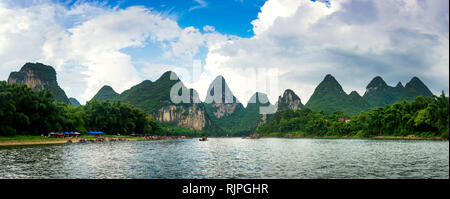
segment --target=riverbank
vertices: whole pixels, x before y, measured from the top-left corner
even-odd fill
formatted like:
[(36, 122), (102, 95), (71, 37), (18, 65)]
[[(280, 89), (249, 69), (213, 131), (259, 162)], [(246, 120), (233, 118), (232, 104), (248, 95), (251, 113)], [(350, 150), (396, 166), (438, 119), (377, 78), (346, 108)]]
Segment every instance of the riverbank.
[[(0, 146), (12, 146), (33, 145), (37, 145), (58, 144), (64, 144), (68, 142), (70, 140), (75, 143), (77, 142), (81, 139), (85, 139), (89, 140), (91, 139), (95, 139), (95, 137), (84, 136), (77, 138), (47, 138), (39, 136), (15, 136), (11, 137), (0, 137)], [(133, 141), (142, 140), (142, 139), (134, 137), (126, 136), (115, 136), (117, 137), (109, 136), (104, 137), (107, 139), (114, 138), (119, 138), (124, 139), (128, 141)]]
[(388, 139), (403, 140), (448, 140), (441, 137), (422, 137), (414, 135), (402, 136), (378, 136), (368, 137), (348, 136), (296, 136), (288, 134), (287, 135), (281, 136), (262, 136), (260, 137), (271, 138), (303, 138), (322, 139), (383, 139), (390, 140)]
[[(11, 146), (34, 145), (61, 144), (65, 144), (70, 140), (74, 143), (80, 142), (80, 139), (87, 140), (95, 140), (95, 137), (84, 136), (77, 138), (48, 138), (37, 136), (15, 136), (13, 137), (0, 137), (0, 146)], [(299, 138), (322, 139), (383, 139), (387, 140), (391, 139), (398, 140), (447, 140), (441, 137), (421, 137), (413, 135), (405, 136), (382, 136), (366, 137), (362, 137), (336, 136), (296, 136), (289, 134), (282, 136), (261, 136), (261, 138)], [(106, 142), (110, 139), (115, 139), (119, 138), (123, 139), (127, 141), (149, 140), (144, 138), (139, 137), (121, 136), (111, 136), (109, 135), (104, 137)]]
[(445, 140), (444, 138), (440, 137), (423, 137), (412, 135), (408, 135), (410, 136), (379, 136), (371, 137), (371, 139), (399, 139), (416, 140)]

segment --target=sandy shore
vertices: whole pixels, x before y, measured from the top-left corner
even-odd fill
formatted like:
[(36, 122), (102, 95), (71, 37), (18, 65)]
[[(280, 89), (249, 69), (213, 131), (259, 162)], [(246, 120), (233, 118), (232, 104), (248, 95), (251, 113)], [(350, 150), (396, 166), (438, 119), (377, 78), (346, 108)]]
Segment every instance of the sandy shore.
[[(79, 138), (75, 139), (67, 139), (69, 138), (61, 140), (62, 139), (54, 140), (49, 139), (47, 140), (16, 140), (0, 141), (0, 146), (14, 146), (33, 145), (37, 145), (56, 144), (63, 144), (67, 143), (68, 140), (70, 140), (74, 143), (75, 143), (79, 142)], [(135, 141), (138, 139), (126, 139), (126, 141)]]
[(24, 140), (16, 141), (18, 140), (14, 140), (10, 141), (0, 141), (0, 146), (13, 146), (30, 145), (36, 145), (53, 144), (62, 144), (67, 143), (67, 140), (50, 140), (46, 141), (38, 140)]

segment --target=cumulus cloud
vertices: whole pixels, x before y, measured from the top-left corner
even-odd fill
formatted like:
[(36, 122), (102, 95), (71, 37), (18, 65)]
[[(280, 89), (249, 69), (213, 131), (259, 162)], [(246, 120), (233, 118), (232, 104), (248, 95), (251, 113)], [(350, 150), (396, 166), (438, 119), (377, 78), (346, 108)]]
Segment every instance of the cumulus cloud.
[[(301, 97), (303, 102), (307, 101), (317, 85), (327, 73), (333, 74), (348, 93), (356, 89), (361, 95), (365, 92), (365, 87), (374, 76), (381, 75), (390, 85), (402, 80), (404, 85), (412, 76), (418, 76), (436, 93), (443, 89), (448, 90), (449, 74), (448, 70), (449, 60), (449, 47), (448, 32), (449, 22), (448, 1), (420, 0), (392, 0), (380, 1), (358, 0), (329, 1), (329, 4), (322, 1), (298, 0), (269, 0), (262, 7), (257, 19), (252, 22), (255, 36), (251, 38), (240, 38), (226, 43), (218, 48), (209, 51), (205, 68), (212, 73), (221, 73), (230, 82), (237, 82), (248, 74), (235, 73), (237, 68), (279, 68), (280, 93), (268, 93), (272, 103), (285, 88), (292, 88)], [(245, 101), (257, 90), (243, 90), (240, 82), (229, 86), (241, 101)]]
[(156, 45), (164, 51), (162, 56), (166, 59), (178, 59), (191, 62), (201, 46), (213, 45), (214, 41), (225, 37), (210, 30), (207, 34), (203, 34), (197, 29), (192, 27), (180, 28), (177, 22), (150, 9), (137, 6), (124, 9), (106, 7), (100, 4), (90, 3), (78, 3), (69, 8), (63, 5), (42, 2), (25, 6), (13, 6), (0, 2), (0, 61), (3, 65), (0, 69), (2, 79), (6, 79), (9, 72), (17, 70), (26, 62), (42, 62), (53, 66), (57, 69), (60, 86), (71, 96), (75, 96), (83, 102), (92, 98), (101, 86), (107, 84), (112, 86), (115, 90), (120, 92), (148, 78), (146, 71), (154, 69), (159, 65), (143, 64), (149, 68), (143, 68), (137, 69), (130, 55), (121, 51), (126, 48), (138, 48), (150, 45)]

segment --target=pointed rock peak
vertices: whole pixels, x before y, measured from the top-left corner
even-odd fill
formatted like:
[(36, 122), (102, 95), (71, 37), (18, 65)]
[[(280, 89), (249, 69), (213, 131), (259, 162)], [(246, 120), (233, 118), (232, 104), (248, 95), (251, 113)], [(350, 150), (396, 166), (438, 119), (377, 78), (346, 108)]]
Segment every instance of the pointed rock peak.
[(335, 77), (329, 74), (327, 74), (324, 79), (321, 83), (335, 84), (339, 84), (337, 80), (336, 81)]
[(400, 82), (398, 82), (396, 86), (398, 88), (403, 88), (404, 87), (402, 83)]
[(55, 69), (51, 66), (40, 63), (27, 63), (22, 66), (19, 72), (11, 72), (8, 78), (7, 82), (10, 83), (25, 84), (29, 87), (35, 90), (39, 90), (46, 89), (50, 90), (53, 94), (55, 99), (60, 102), (65, 102), (63, 103), (69, 104), (70, 102), (63, 89), (60, 88), (57, 81), (57, 75)]
[(424, 83), (417, 77), (413, 77), (405, 86), (405, 88), (416, 87), (426, 88), (428, 91), (428, 89)]
[(295, 94), (295, 92), (289, 89), (287, 89), (283, 94), (283, 96), (279, 96), (278, 102), (278, 110), (285, 110), (289, 109), (294, 110), (302, 109), (304, 106), (301, 101), (299, 97)]
[(360, 94), (356, 91), (352, 91), (349, 95), (350, 96), (354, 96), (361, 97), (361, 95), (358, 95)]
[(286, 89), (283, 94), (283, 96), (293, 93), (295, 94), (295, 92), (294, 91), (290, 89)]
[(423, 84), (423, 83), (418, 77), (414, 76), (408, 83), (419, 83)]
[(413, 77), (405, 86), (405, 88), (410, 88), (408, 89), (412, 88), (422, 90), (426, 93), (423, 93), (428, 95), (431, 94), (431, 90), (430, 92), (428, 88), (418, 77)]
[(118, 93), (116, 92), (115, 91), (112, 87), (108, 85), (104, 85), (99, 91), (111, 91), (115, 93)]
[[(292, 100), (298, 100), (300, 99), (293, 90), (289, 89), (286, 89), (283, 94), (282, 99), (285, 99), (289, 97), (290, 98), (292, 98)], [(290, 97), (291, 96), (293, 97)]]
[(172, 71), (168, 71), (164, 73), (157, 81), (160, 81), (165, 80), (163, 81), (171, 80), (175, 81), (179, 80), (179, 79), (176, 73)]
[(417, 77), (413, 77), (405, 86), (403, 90), (403, 97), (408, 100), (413, 100), (415, 97), (420, 96), (432, 96), (433, 94), (423, 82)]
[(113, 88), (112, 87), (108, 85), (104, 85), (100, 90), (104, 89), (113, 90)]
[(33, 73), (35, 77), (39, 78), (40, 80), (47, 81), (52, 81), (56, 82), (56, 73), (55, 69), (51, 66), (42, 64), (43, 63), (26, 63), (26, 64), (22, 66), (19, 72), (25, 74), (31, 72)]
[(384, 80), (379, 76), (376, 76), (376, 77), (372, 79), (372, 80), (368, 85), (366, 88), (368, 89), (373, 88), (379, 88), (388, 87), (388, 86)]
[(316, 87), (315, 92), (315, 93), (320, 94), (331, 92), (335, 93), (344, 94), (346, 94), (345, 93), (342, 88), (342, 87), (339, 83), (332, 75), (328, 74), (320, 84)]
[(327, 74), (324, 79), (324, 81), (337, 81), (334, 76), (330, 75), (332, 74)]
[(111, 101), (116, 99), (119, 95), (118, 93), (113, 90), (113, 88), (108, 85), (106, 85), (102, 87), (91, 100), (109, 100)]
[(31, 69), (46, 69), (56, 73), (56, 72), (52, 66), (46, 65), (38, 62), (36, 63), (31, 63), (30, 62), (26, 63), (23, 67), (22, 65), (21, 71)]

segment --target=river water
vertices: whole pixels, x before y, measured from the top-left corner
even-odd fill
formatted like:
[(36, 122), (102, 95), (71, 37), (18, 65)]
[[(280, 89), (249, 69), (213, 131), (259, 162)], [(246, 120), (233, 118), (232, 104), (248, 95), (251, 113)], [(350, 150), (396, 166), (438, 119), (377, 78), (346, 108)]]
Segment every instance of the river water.
[(39, 178), (65, 179), (70, 178), (104, 178), (147, 179), (162, 178), (167, 179), (190, 178), (251, 178), (299, 178), (415, 178), (449, 178), (449, 141), (403, 140), (338, 139), (298, 139), (264, 138), (255, 140), (235, 138), (211, 138), (205, 142), (201, 142), (196, 139), (147, 141), (133, 141), (110, 143), (96, 143), (26, 146), (0, 147), (0, 178), (12, 178), (16, 179)]

